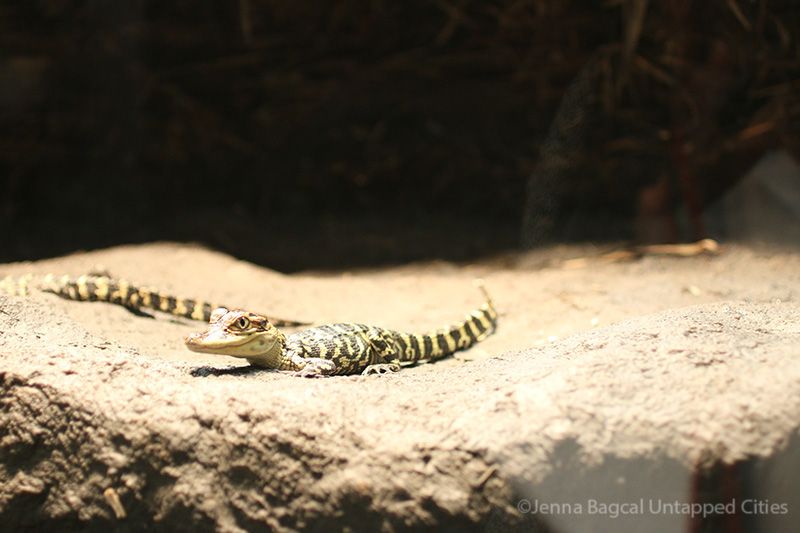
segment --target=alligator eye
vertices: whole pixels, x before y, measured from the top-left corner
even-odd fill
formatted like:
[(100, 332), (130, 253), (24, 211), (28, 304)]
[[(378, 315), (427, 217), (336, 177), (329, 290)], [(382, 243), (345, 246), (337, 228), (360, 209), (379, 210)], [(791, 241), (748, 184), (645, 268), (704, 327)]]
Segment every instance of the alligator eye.
[(250, 325), (250, 321), (247, 317), (243, 316), (240, 316), (235, 323), (235, 324), (237, 328), (243, 330), (247, 329)]

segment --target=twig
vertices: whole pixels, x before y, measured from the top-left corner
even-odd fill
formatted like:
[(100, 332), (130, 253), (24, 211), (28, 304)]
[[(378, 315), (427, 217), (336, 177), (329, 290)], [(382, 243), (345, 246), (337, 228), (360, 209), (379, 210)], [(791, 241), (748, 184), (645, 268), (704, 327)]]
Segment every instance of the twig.
[(125, 510), (117, 493), (113, 488), (109, 487), (103, 493), (104, 498), (108, 504), (112, 509), (117, 519), (123, 519), (127, 516)]

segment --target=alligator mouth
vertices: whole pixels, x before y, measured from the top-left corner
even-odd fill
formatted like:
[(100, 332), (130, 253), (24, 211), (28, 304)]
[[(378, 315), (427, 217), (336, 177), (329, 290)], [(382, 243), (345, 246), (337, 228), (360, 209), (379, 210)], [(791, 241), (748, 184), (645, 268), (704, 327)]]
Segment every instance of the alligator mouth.
[(227, 337), (220, 339), (210, 339), (206, 333), (195, 333), (187, 336), (184, 340), (185, 344), (189, 350), (204, 353), (212, 353), (231, 348), (241, 347), (251, 341), (252, 337)]

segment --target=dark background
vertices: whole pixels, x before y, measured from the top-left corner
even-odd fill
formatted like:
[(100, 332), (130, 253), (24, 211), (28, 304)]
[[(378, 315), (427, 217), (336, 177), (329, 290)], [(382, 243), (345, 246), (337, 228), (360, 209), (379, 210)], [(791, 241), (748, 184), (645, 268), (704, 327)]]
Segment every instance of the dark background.
[(174, 1), (35, 0), (2, 3), (0, 17), (0, 261), (29, 259), (115, 244), (168, 239), (197, 241), (282, 270), (391, 262), (428, 257), (463, 259), (512, 248), (556, 241), (595, 239), (684, 240), (708, 235), (698, 213), (739, 179), (768, 148), (783, 147), (798, 155), (800, 10), (793, 1), (586, 1), (526, 0), (502, 2), (443, 0), (398, 2)]

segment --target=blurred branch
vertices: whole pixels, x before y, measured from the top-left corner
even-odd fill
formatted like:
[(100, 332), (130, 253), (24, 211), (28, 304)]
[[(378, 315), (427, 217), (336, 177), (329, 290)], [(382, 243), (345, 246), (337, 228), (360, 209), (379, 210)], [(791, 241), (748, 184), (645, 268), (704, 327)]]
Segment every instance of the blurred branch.
[(241, 33), (244, 44), (248, 46), (252, 45), (253, 39), (253, 24), (252, 19), (251, 4), (250, 0), (239, 0), (239, 9)]
[(616, 95), (619, 95), (626, 84), (630, 73), (631, 62), (638, 44), (642, 31), (647, 10), (648, 0), (628, 0), (623, 6), (624, 32), (624, 39), (621, 62), (620, 71), (615, 88)]

